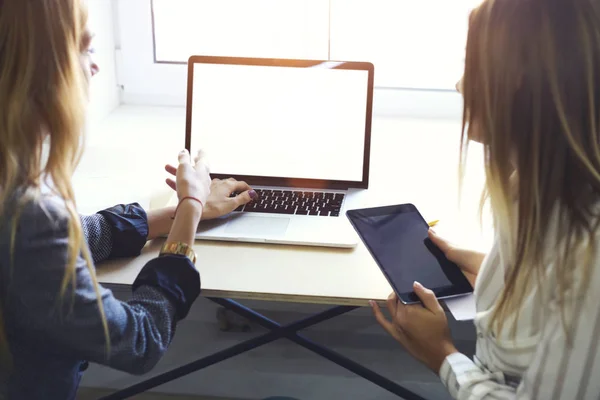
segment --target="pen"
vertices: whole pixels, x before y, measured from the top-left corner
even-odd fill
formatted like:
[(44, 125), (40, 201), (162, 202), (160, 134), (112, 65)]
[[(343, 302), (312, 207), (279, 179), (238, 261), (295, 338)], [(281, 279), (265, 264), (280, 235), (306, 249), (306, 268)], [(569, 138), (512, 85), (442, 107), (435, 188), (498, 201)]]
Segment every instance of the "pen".
[(437, 225), (439, 222), (439, 220), (436, 220), (432, 221), (428, 223), (429, 227), (433, 227)]

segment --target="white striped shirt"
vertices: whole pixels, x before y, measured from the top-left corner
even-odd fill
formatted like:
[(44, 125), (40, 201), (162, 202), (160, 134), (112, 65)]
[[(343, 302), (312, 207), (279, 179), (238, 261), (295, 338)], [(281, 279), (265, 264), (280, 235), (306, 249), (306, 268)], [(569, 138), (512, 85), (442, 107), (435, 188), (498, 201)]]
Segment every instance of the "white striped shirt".
[[(457, 400), (496, 399), (540, 399), (549, 400), (600, 399), (600, 270), (600, 258), (595, 258), (589, 289), (585, 297), (575, 296), (579, 301), (571, 308), (567, 308), (566, 317), (573, 317), (572, 345), (567, 344), (567, 336), (561, 320), (561, 310), (556, 301), (556, 282), (551, 279), (544, 284), (542, 290), (533, 289), (526, 297), (518, 320), (516, 338), (509, 335), (512, 321), (508, 321), (500, 334), (494, 335), (489, 330), (490, 317), (504, 285), (505, 265), (502, 248), (497, 241), (493, 248), (484, 261), (475, 285), (475, 293), (477, 314), (474, 321), (477, 332), (476, 354), (473, 361), (463, 354), (455, 353), (446, 358), (440, 370), (440, 377), (452, 396)], [(547, 270), (552, 271), (551, 261)]]

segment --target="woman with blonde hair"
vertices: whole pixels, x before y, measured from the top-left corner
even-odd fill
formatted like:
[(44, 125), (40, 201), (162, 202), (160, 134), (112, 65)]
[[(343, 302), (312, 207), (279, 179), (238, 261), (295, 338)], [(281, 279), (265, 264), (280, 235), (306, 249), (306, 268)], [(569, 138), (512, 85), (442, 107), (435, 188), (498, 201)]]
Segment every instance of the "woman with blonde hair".
[[(185, 317), (200, 291), (200, 278), (191, 246), (199, 219), (214, 218), (232, 211), (257, 195), (247, 184), (233, 180), (212, 182), (200, 155), (192, 162), (187, 151), (179, 153), (179, 166), (166, 169), (177, 177), (166, 181), (178, 192), (178, 208), (146, 212), (138, 204), (120, 205), (91, 216), (80, 217), (76, 212), (71, 178), (80, 156), (89, 79), (99, 70), (89, 57), (91, 36), (87, 28), (86, 10), (79, 0), (0, 0), (0, 158), (0, 398), (19, 399), (73, 399), (88, 360), (139, 375), (150, 370), (163, 355), (172, 340), (177, 322)], [(150, 261), (142, 270), (134, 283), (132, 297), (128, 302), (117, 301), (111, 292), (98, 285), (93, 264), (111, 257), (133, 256), (139, 253), (148, 239), (169, 234), (159, 257)], [(229, 197), (234, 192), (242, 193), (236, 197)]]
[(495, 222), (496, 240), (489, 254), (483, 255), (456, 248), (431, 232), (430, 237), (465, 273), (474, 283), (477, 312), (474, 323), (477, 331), (476, 355), (473, 360), (458, 352), (452, 342), (445, 314), (432, 292), (415, 282), (414, 289), (421, 299), (422, 306), (405, 306), (393, 295), (387, 300), (392, 319), (388, 321), (374, 303), (374, 312), (381, 325), (414, 356), (438, 373), (452, 396), (457, 399), (600, 399), (600, 255), (598, 251), (600, 214), (600, 0), (485, 0), (470, 16), (465, 72), (460, 88), (464, 97), (463, 152), (471, 139), (484, 145), (487, 192)]

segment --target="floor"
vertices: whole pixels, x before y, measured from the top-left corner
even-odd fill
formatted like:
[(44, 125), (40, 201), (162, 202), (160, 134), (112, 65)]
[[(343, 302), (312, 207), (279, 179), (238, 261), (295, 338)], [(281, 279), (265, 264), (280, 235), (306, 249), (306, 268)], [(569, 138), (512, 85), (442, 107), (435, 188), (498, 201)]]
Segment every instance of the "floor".
[[(177, 395), (154, 393), (148, 393), (131, 398), (134, 400), (238, 400), (236, 399), (231, 399), (208, 397)], [(113, 392), (109, 390), (89, 388), (81, 388), (78, 393), (77, 400), (96, 400)]]
[[(156, 392), (169, 394), (149, 394), (134, 398), (144, 400), (259, 400), (274, 396), (287, 396), (303, 400), (355, 399), (360, 400), (399, 400), (394, 395), (286, 340), (281, 340), (156, 388)], [(449, 400), (450, 397), (437, 376), (415, 361), (375, 323), (370, 310), (360, 309), (308, 329), (305, 334), (311, 338), (395, 381), (427, 399), (436, 400)], [(262, 328), (251, 326), (248, 332), (238, 331), (223, 332), (218, 321), (220, 309), (206, 299), (198, 299), (187, 319), (180, 324), (170, 349), (154, 371), (143, 377), (137, 377), (96, 365), (91, 365), (84, 377), (79, 398), (85, 400), (97, 399), (117, 388), (124, 388), (148, 378), (238, 343), (263, 332)], [(245, 304), (283, 323), (300, 319), (320, 310), (323, 306), (245, 301)], [(451, 320), (450, 324), (457, 347), (467, 355), (473, 355), (475, 334), (472, 323), (460, 323)], [(125, 293), (113, 287), (116, 296), (126, 299)]]

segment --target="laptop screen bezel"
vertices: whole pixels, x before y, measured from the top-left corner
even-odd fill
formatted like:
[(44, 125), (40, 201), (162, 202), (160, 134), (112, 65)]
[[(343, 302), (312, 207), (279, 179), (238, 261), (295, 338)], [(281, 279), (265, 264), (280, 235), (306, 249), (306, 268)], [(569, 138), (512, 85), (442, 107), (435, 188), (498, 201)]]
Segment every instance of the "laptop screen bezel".
[(286, 67), (307, 68), (313, 67), (323, 64), (334, 69), (357, 70), (368, 72), (368, 79), (364, 144), (363, 165), (363, 175), (360, 181), (323, 180), (315, 179), (302, 179), (282, 177), (272, 177), (243, 175), (211, 174), (212, 178), (225, 179), (230, 177), (245, 181), (252, 185), (263, 186), (294, 187), (322, 189), (347, 189), (352, 188), (367, 189), (369, 185), (369, 173), (373, 100), (374, 70), (373, 64), (368, 62), (349, 62), (325, 60), (270, 59), (264, 58), (248, 58), (205, 56), (191, 56), (188, 61), (187, 99), (186, 106), (186, 127), (185, 148), (191, 151), (192, 114), (193, 102), (194, 72), (194, 64), (213, 64)]

